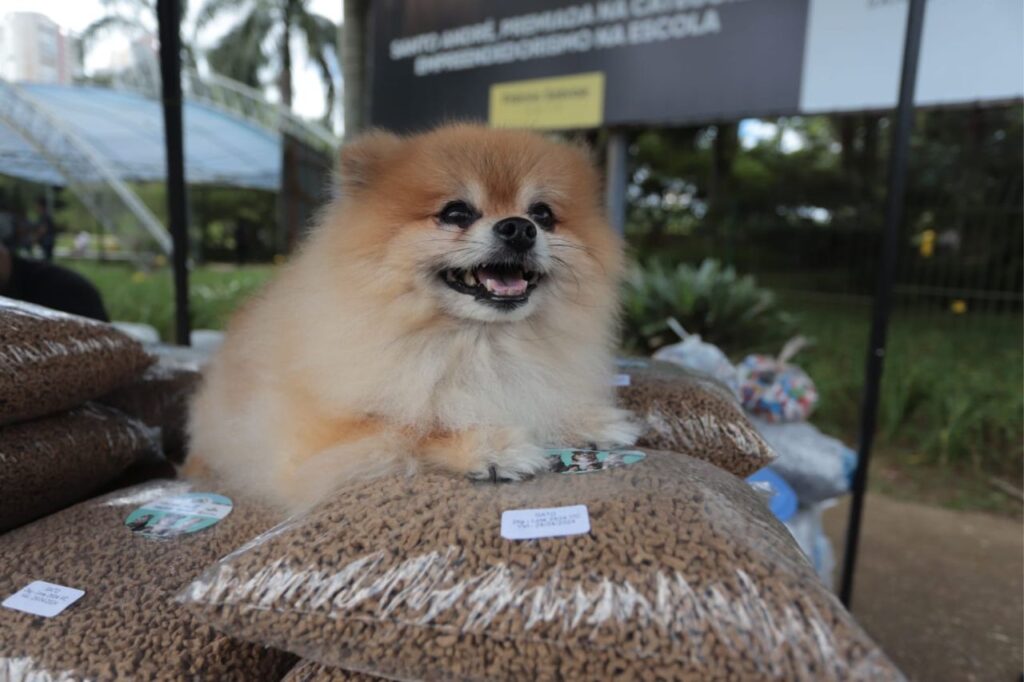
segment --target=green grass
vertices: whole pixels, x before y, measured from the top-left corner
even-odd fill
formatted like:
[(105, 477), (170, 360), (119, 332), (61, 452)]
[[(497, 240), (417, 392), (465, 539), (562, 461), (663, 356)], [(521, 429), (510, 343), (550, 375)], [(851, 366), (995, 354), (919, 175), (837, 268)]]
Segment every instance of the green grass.
[[(99, 288), (111, 318), (116, 320), (146, 323), (156, 328), (164, 340), (172, 340), (174, 312), (172, 276), (169, 267), (149, 272), (140, 271), (128, 264), (72, 261), (63, 263), (87, 277)], [(190, 295), (192, 328), (220, 329), (225, 326), (232, 312), (249, 296), (261, 287), (273, 273), (273, 266), (264, 265), (239, 267), (214, 265), (197, 268), (190, 273)]]
[[(950, 313), (918, 313), (898, 310), (892, 315), (878, 416), (877, 444), (897, 466), (932, 465), (945, 471), (966, 471), (1006, 477), (1019, 484), (1024, 453), (1024, 396), (1021, 389), (1024, 366), (1021, 315), (954, 315)], [(871, 307), (865, 304), (809, 303), (789, 299), (783, 306), (796, 314), (800, 331), (817, 341), (795, 359), (815, 379), (821, 399), (814, 421), (823, 428), (854, 442), (857, 432)]]

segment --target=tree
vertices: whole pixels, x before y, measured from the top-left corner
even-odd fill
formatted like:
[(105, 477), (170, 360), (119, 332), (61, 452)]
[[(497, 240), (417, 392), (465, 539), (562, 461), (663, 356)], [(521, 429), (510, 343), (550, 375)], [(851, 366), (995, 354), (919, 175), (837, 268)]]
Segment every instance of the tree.
[(336, 53), (337, 27), (328, 19), (311, 11), (310, 0), (207, 0), (196, 17), (195, 28), (197, 34), (218, 16), (231, 13), (242, 14), (241, 20), (227, 32), (207, 55), (213, 68), (227, 76), (256, 87), (260, 87), (259, 72), (269, 66), (276, 70), (276, 82), (282, 104), (290, 110), (293, 102), (293, 39), (301, 39), (305, 44), (309, 55), (316, 65), (326, 92), (326, 117), (329, 121), (336, 103), (334, 79), (327, 57)]
[(364, 37), (368, 27), (368, 18), (369, 0), (344, 0), (344, 20), (342, 28), (344, 38), (341, 43), (340, 58), (344, 79), (344, 121), (346, 139), (358, 134), (365, 126), (366, 122), (367, 87), (365, 73)]
[[(90, 24), (82, 31), (81, 38), (83, 54), (87, 54), (100, 38), (111, 33), (120, 33), (133, 39), (142, 38), (153, 38), (157, 32), (157, 0), (100, 0), (106, 14)], [(196, 63), (193, 51), (190, 44), (182, 40), (182, 59), (184, 64), (194, 68)], [(180, 0), (182, 17), (187, 16), (188, 0)]]
[[(327, 60), (336, 56), (337, 28), (330, 20), (311, 11), (310, 0), (207, 0), (195, 20), (195, 32), (199, 32), (215, 18), (227, 14), (241, 15), (241, 20), (225, 35), (208, 55), (212, 66), (226, 75), (261, 88), (260, 71), (268, 67), (275, 70), (281, 104), (291, 110), (293, 102), (293, 39), (303, 39), (310, 58), (316, 65), (326, 91), (325, 121), (331, 121), (335, 104), (334, 78)], [(279, 245), (283, 248), (292, 247), (298, 242), (312, 210), (299, 167), (304, 154), (299, 142), (287, 135), (282, 135), (282, 177), (278, 200), (279, 223), (282, 229), (280, 235), (288, 241)], [(314, 165), (317, 172), (324, 171), (331, 159)]]

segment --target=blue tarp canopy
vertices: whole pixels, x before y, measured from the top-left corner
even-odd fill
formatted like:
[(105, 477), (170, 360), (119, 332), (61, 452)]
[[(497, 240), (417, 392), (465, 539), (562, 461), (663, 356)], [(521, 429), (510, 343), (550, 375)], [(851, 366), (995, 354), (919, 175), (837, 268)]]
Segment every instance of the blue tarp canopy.
[[(102, 155), (123, 181), (163, 181), (166, 169), (162, 110), (159, 103), (132, 92), (87, 86), (24, 84), (22, 90)], [(281, 166), (281, 142), (278, 134), (205, 105), (189, 102), (184, 106), (186, 181), (190, 184), (217, 184), (277, 191), (279, 186)], [(14, 130), (0, 121), (0, 174), (53, 185), (65, 184), (57, 170)]]

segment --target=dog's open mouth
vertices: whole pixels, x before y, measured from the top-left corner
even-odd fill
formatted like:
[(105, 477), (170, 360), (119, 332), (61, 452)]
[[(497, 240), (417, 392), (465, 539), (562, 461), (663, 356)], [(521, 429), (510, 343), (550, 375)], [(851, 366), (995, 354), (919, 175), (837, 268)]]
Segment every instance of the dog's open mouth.
[(539, 273), (527, 270), (520, 266), (507, 264), (485, 264), (469, 269), (445, 269), (440, 272), (441, 279), (452, 289), (460, 293), (473, 296), (479, 301), (498, 304), (504, 307), (514, 307), (527, 301), (531, 293), (543, 276)]

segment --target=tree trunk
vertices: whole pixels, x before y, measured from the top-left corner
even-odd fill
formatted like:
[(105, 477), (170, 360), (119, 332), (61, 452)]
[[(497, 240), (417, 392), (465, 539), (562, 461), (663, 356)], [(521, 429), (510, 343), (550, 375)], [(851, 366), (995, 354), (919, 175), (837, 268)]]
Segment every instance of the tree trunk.
[(838, 135), (841, 148), (840, 152), (841, 166), (848, 182), (853, 176), (857, 158), (855, 143), (857, 132), (857, 117), (847, 114), (840, 114), (832, 117), (834, 127), (838, 129)]
[(738, 148), (738, 125), (734, 123), (718, 125), (712, 148), (711, 174), (709, 182), (707, 219), (715, 238), (724, 234), (725, 223), (729, 212), (728, 207), (731, 200), (732, 186), (733, 164)]
[(295, 0), (286, 0), (284, 7), (283, 24), (283, 34), (279, 48), (280, 52), (279, 56), (281, 60), (281, 71), (279, 79), (279, 86), (282, 105), (291, 110), (293, 101), (292, 86), (292, 62), (290, 46), (290, 40), (294, 18), (294, 6)]
[[(296, 246), (301, 230), (298, 206), (298, 172), (295, 143), (287, 134), (281, 133), (282, 149), (281, 180), (278, 197), (279, 219), (285, 239), (285, 247), (289, 252)], [(285, 0), (283, 10), (283, 34), (279, 48), (280, 52), (281, 70), (278, 83), (282, 105), (291, 111), (293, 102), (292, 83), (292, 66), (290, 40), (294, 18), (294, 4), (297, 0)]]
[(343, 22), (339, 30), (339, 59), (342, 69), (344, 84), (344, 127), (346, 140), (356, 135), (366, 127), (368, 118), (368, 99), (365, 51), (365, 38), (368, 28), (369, 0), (343, 0)]

